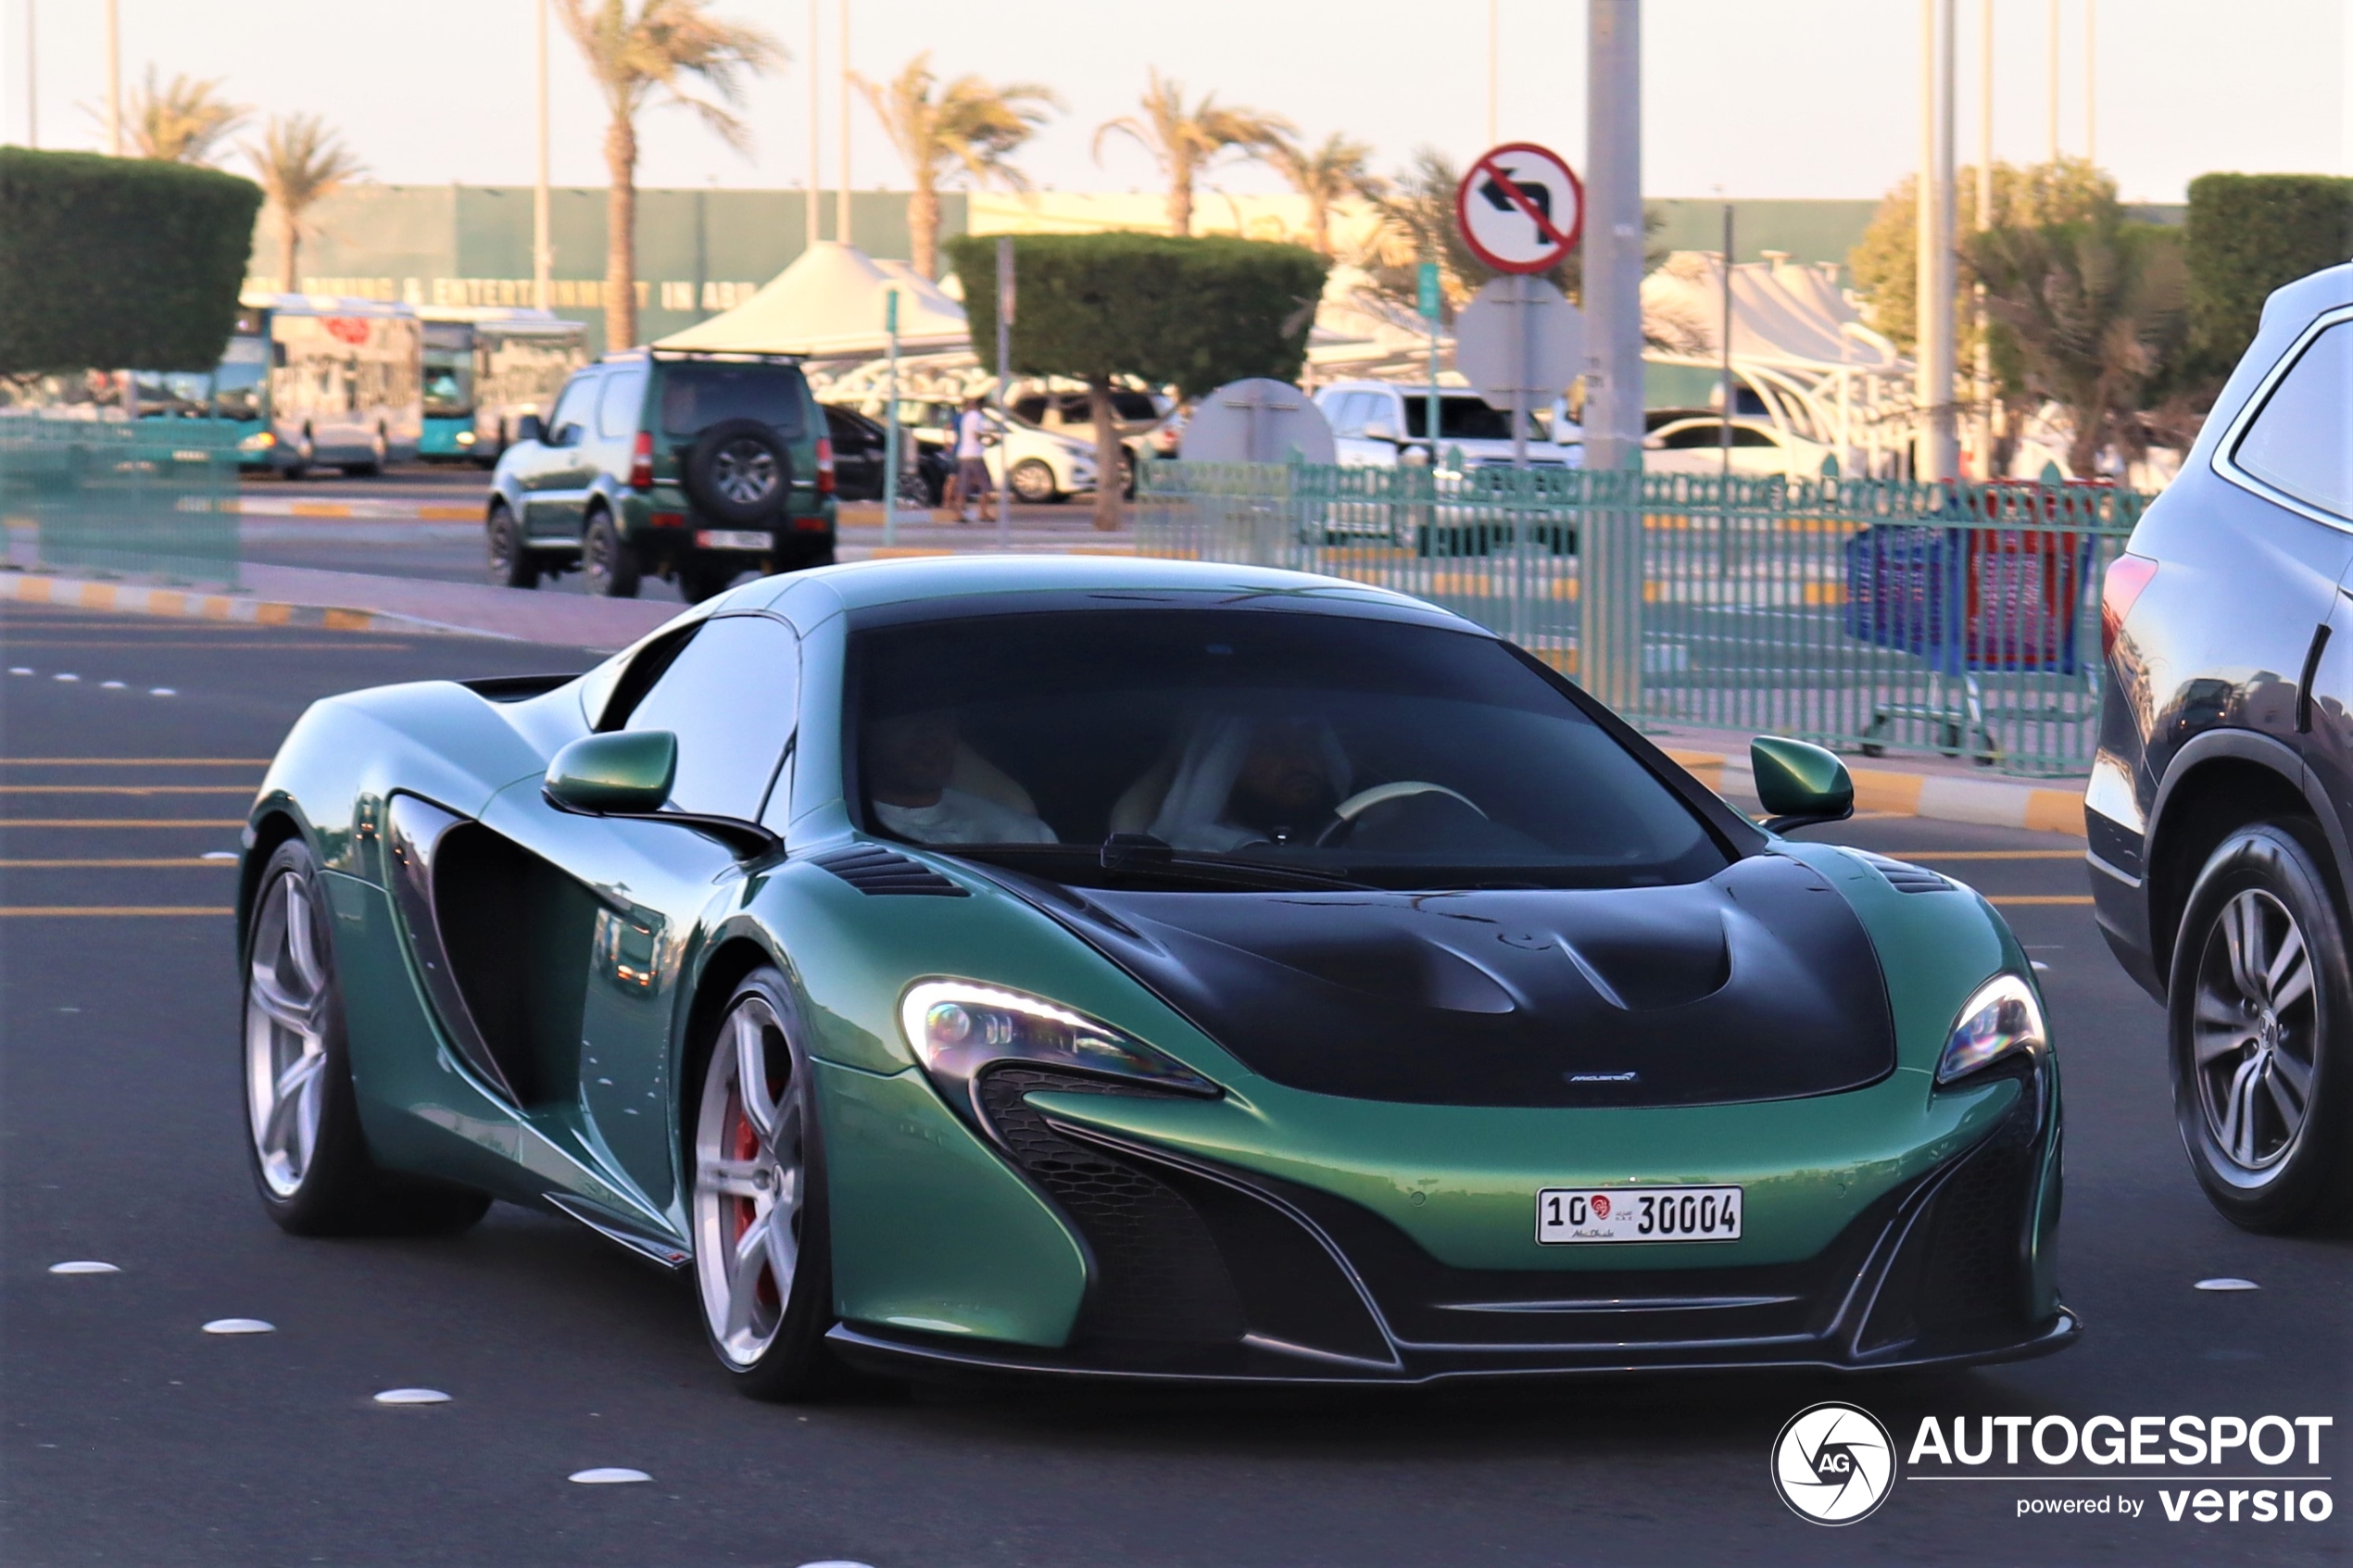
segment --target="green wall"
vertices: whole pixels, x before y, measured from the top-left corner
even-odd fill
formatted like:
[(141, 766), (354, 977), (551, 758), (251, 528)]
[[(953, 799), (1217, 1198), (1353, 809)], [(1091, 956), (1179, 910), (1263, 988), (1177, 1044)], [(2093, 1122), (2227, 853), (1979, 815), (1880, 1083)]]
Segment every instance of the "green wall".
[[(525, 187), (357, 185), (321, 204), (312, 216), (317, 233), (301, 249), (297, 287), (313, 292), (405, 299), (420, 304), (530, 304), (533, 193)], [(805, 195), (799, 191), (645, 189), (638, 192), (636, 264), (641, 289), (640, 330), (649, 340), (681, 329), (728, 307), (786, 267), (805, 247)], [(559, 187), (549, 193), (556, 314), (590, 323), (592, 345), (601, 352), (606, 193), (602, 188)], [(869, 255), (904, 260), (909, 252), (903, 193), (852, 192), (852, 237)], [(249, 275), (259, 287), (273, 287), (277, 235), (266, 218), (258, 230)], [(961, 194), (942, 197), (942, 237), (964, 232), (967, 208)], [(834, 194), (823, 193), (820, 237), (834, 238)]]

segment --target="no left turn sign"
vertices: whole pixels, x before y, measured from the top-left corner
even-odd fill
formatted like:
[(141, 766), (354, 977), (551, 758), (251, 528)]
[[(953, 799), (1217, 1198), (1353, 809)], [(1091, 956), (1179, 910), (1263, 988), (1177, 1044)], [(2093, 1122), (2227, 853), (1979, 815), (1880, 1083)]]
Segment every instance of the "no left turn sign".
[(1455, 203), (1458, 226), (1468, 247), (1486, 264), (1509, 274), (1550, 271), (1573, 250), (1581, 230), (1583, 199), (1580, 181), (1559, 156), (1536, 144), (1510, 143), (1494, 147), (1474, 161), (1458, 187)]

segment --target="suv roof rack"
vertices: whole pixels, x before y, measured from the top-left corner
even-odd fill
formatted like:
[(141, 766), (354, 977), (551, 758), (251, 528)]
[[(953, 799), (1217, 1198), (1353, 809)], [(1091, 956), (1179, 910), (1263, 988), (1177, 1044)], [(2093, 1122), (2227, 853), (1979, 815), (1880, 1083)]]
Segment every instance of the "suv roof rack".
[(639, 351), (659, 361), (703, 361), (749, 363), (766, 363), (778, 362), (796, 365), (805, 362), (806, 354), (751, 351), (727, 351), (648, 347)]

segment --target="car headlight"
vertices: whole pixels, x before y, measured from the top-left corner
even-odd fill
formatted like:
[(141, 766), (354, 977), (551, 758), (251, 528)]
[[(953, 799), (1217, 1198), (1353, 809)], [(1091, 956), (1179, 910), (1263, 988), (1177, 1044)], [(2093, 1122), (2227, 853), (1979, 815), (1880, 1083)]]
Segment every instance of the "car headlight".
[(246, 436), (238, 443), (238, 449), (244, 451), (257, 451), (269, 449), (276, 445), (276, 438), (271, 432), (264, 431)]
[(900, 1001), (901, 1032), (928, 1073), (951, 1099), (979, 1110), (972, 1097), (973, 1085), (985, 1067), (1000, 1062), (1015, 1061), (1132, 1081), (1212, 1097), (1219, 1091), (1201, 1076), (1121, 1031), (1040, 997), (971, 982), (936, 979), (912, 985)]
[(2047, 1049), (2047, 1035), (2041, 1009), (2031, 986), (2017, 974), (2003, 974), (1980, 986), (1963, 1005), (1944, 1048), (1936, 1073), (1938, 1084), (1951, 1083), (2013, 1053)]

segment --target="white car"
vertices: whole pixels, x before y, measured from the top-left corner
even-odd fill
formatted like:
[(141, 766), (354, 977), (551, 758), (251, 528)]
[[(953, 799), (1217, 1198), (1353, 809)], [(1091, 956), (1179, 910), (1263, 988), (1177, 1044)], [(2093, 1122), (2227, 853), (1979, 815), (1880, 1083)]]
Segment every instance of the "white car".
[[(1834, 448), (1793, 434), (1761, 418), (1734, 416), (1730, 465), (1734, 474), (1750, 479), (1780, 475), (1793, 482), (1817, 478)], [(1724, 462), (1721, 419), (1713, 413), (1679, 419), (1661, 425), (1645, 438), (1643, 464), (1646, 472), (1719, 474)]]
[[(1394, 467), (1405, 462), (1430, 462), (1426, 390), (1406, 384), (1375, 382), (1347, 382), (1326, 386), (1315, 398), (1332, 429), (1339, 464), (1353, 467)], [(1463, 470), (1512, 464), (1513, 445), (1510, 413), (1493, 408), (1478, 394), (1461, 387), (1441, 387), (1437, 461), (1443, 471), (1459, 451)], [(1526, 451), (1531, 468), (1575, 468), (1582, 464), (1582, 441), (1555, 441), (1548, 434), (1545, 422), (1530, 415)], [(1562, 420), (1557, 426), (1563, 434), (1575, 428)]]
[[(983, 410), (993, 438), (986, 447), (986, 458), (994, 483), (1020, 501), (1032, 504), (1060, 501), (1076, 495), (1091, 494), (1096, 486), (1094, 443), (1043, 429), (1008, 415), (993, 404)], [(919, 440), (953, 455), (953, 420), (961, 409), (954, 403), (907, 401), (900, 403), (901, 423), (914, 430)]]

